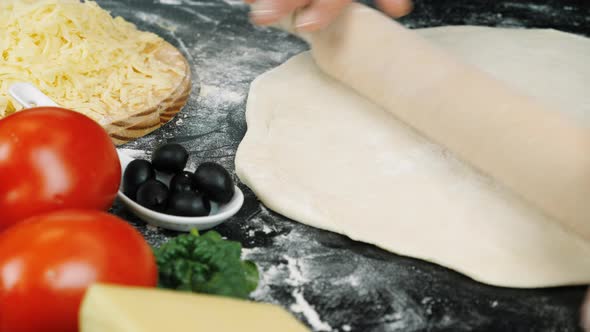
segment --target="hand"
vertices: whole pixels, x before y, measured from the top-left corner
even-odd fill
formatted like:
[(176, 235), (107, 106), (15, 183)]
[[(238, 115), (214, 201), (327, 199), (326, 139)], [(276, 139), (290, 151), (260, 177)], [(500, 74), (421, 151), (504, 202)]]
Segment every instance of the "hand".
[[(352, 0), (244, 0), (248, 3), (255, 4), (250, 15), (253, 22), (259, 25), (272, 25), (298, 9), (302, 9), (296, 18), (294, 25), (297, 30), (308, 32), (318, 30), (326, 26), (337, 17), (340, 13)], [(400, 17), (406, 15), (414, 8), (411, 0), (375, 0), (378, 7), (387, 14), (394, 17)]]

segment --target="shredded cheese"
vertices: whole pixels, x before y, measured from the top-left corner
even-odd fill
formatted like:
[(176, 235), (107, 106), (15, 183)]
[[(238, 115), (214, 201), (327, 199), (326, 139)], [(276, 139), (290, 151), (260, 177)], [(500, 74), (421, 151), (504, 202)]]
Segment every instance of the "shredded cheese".
[(60, 105), (80, 112), (100, 122), (131, 112), (141, 110), (144, 105), (152, 105), (157, 99), (172, 92), (185, 71), (158, 59), (156, 53), (166, 42), (154, 33), (140, 31), (132, 24), (119, 17), (114, 18), (94, 2), (74, 0), (0, 0), (0, 118), (22, 109), (8, 94), (9, 86), (17, 82), (28, 82), (36, 86)]

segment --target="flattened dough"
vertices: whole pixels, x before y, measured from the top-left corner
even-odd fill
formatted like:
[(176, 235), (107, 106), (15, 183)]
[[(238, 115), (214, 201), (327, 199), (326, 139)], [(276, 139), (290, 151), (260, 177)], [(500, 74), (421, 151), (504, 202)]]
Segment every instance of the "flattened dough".
[[(238, 150), (236, 165), (239, 178), (254, 190), (263, 203), (273, 210), (302, 223), (343, 234), (353, 239), (373, 244), (393, 252), (437, 263), (455, 270), (487, 284), (511, 287), (544, 287), (589, 283), (590, 279), (590, 243), (558, 221), (547, 216), (516, 194), (454, 157), (452, 153), (425, 138), (383, 109), (327, 75), (317, 67), (310, 53), (303, 53), (256, 79), (251, 86), (247, 109), (248, 131)], [(590, 127), (590, 98), (587, 90), (590, 74), (587, 57), (578, 59), (571, 54), (590, 54), (590, 45), (587, 40), (559, 32), (542, 30), (513, 30), (473, 27), (447, 27), (419, 30), (420, 34), (441, 47), (521, 91), (563, 111), (563, 116)]]
[[(382, 107), (435, 142), (446, 147), (462, 159), (500, 182), (548, 214), (559, 219), (590, 241), (590, 153), (590, 129), (563, 115), (542, 100), (533, 98), (485, 73), (398, 24), (375, 10), (359, 4), (351, 4), (337, 20), (326, 29), (308, 36), (314, 59), (320, 69)], [(545, 67), (537, 67), (554, 86), (542, 92), (549, 97), (575, 84), (575, 70), (587, 71), (590, 53), (587, 39), (562, 33), (558, 39), (546, 32), (551, 48), (543, 46), (529, 57), (528, 47), (538, 42), (538, 37), (531, 36), (531, 40), (517, 39), (521, 47), (516, 53), (502, 53), (512, 44), (502, 41), (515, 37), (499, 36), (492, 38), (482, 32), (482, 43), (470, 43), (467, 51), (482, 54), (478, 48), (496, 47), (491, 53), (500, 54), (495, 63), (509, 62), (524, 66), (528, 63), (545, 63)], [(554, 77), (562, 75), (560, 69), (566, 73), (566, 86), (556, 87)], [(573, 95), (575, 102), (583, 102), (587, 93), (582, 91), (582, 95)], [(588, 76), (582, 76), (580, 89), (587, 85)], [(529, 78), (529, 73), (516, 69), (518, 73)], [(529, 81), (534, 89), (539, 82)]]

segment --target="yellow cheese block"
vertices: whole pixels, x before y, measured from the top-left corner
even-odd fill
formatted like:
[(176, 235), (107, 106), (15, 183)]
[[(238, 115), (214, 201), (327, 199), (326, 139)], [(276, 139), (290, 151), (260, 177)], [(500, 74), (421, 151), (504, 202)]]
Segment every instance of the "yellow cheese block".
[(104, 285), (93, 285), (87, 292), (80, 311), (80, 332), (200, 332), (309, 332), (309, 330), (286, 311), (277, 306), (219, 297), (148, 288), (127, 287)]

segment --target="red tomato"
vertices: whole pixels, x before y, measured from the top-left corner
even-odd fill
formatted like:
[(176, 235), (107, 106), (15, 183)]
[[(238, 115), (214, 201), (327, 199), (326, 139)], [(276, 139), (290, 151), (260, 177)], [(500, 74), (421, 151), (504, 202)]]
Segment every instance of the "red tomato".
[(121, 168), (115, 146), (104, 129), (94, 121), (79, 113), (55, 107), (42, 107), (19, 112), (0, 120), (0, 230), (28, 217), (39, 214), (65, 208), (95, 209), (106, 210), (112, 205), (121, 180)]
[(150, 247), (139, 233), (131, 225), (112, 215), (100, 211), (64, 210), (30, 218), (8, 229), (0, 235), (0, 332), (76, 332), (78, 328), (78, 311), (85, 292), (88, 286), (96, 282), (134, 286), (152, 287), (157, 285), (157, 268), (154, 256)]

